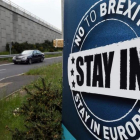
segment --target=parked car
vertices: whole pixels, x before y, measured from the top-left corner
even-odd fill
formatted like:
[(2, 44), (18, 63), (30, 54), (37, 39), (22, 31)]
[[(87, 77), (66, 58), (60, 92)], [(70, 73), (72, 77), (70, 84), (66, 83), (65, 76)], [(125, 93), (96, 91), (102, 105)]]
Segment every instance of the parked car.
[(44, 58), (45, 58), (44, 53), (43, 53), (38, 50), (26, 50), (24, 51), (20, 54), (13, 57), (13, 60), (14, 64), (23, 63), (27, 63), (32, 64), (34, 62), (43, 62)]

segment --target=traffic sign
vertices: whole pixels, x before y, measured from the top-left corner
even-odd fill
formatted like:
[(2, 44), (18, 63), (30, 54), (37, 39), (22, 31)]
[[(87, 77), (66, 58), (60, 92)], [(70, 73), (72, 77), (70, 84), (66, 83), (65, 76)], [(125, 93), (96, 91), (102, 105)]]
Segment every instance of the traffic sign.
[(63, 48), (63, 43), (64, 45), (63, 40), (64, 39), (55, 39), (57, 40), (53, 40), (53, 46), (57, 48)]

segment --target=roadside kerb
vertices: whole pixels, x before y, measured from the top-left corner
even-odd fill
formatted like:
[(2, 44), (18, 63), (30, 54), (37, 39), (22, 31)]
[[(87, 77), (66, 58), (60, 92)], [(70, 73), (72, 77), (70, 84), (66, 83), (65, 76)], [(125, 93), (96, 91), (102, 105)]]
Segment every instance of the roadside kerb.
[(17, 90), (8, 95), (1, 99), (0, 100), (6, 99), (13, 95), (14, 94), (22, 90), (20, 89), (18, 90)]

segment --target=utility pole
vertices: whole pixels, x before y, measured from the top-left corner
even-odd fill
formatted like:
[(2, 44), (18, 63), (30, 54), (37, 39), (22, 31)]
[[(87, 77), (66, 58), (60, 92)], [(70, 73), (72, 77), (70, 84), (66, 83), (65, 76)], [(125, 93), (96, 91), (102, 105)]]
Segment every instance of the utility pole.
[(53, 46), (57, 48), (57, 47), (62, 48), (64, 47), (64, 0), (61, 0), (61, 22), (62, 34), (61, 39), (57, 39), (53, 40)]
[(61, 0), (61, 19), (62, 25), (61, 23), (62, 27), (62, 39), (64, 39), (64, 0)]

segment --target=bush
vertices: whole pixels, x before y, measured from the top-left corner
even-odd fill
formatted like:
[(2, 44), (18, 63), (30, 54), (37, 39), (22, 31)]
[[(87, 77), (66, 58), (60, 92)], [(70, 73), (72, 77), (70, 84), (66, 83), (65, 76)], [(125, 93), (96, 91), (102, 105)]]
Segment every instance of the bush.
[(50, 84), (46, 85), (45, 82), (45, 81), (42, 77), (41, 79), (41, 86), (39, 85), (34, 85), (35, 90), (36, 89), (34, 92), (30, 92), (26, 87), (25, 89), (26, 91), (29, 96), (27, 100), (27, 103), (25, 104), (20, 108), (18, 113), (26, 118), (25, 122), (25, 126), (27, 129), (27, 131), (20, 131), (17, 129), (13, 130), (15, 131), (10, 130), (12, 133), (13, 140), (60, 140), (62, 137), (62, 130), (61, 126), (62, 114), (62, 85), (60, 90), (54, 89), (54, 87)]
[[(16, 43), (12, 42), (12, 50), (11, 48), (12, 53), (20, 53), (25, 50), (36, 49), (40, 50), (41, 51), (46, 51), (51, 52), (58, 51), (62, 51), (62, 49), (57, 48), (53, 47), (53, 42), (47, 41), (47, 40), (43, 43), (30, 44), (27, 42), (22, 43), (14, 42)], [(6, 51), (9, 51), (9, 44), (6, 44)]]

